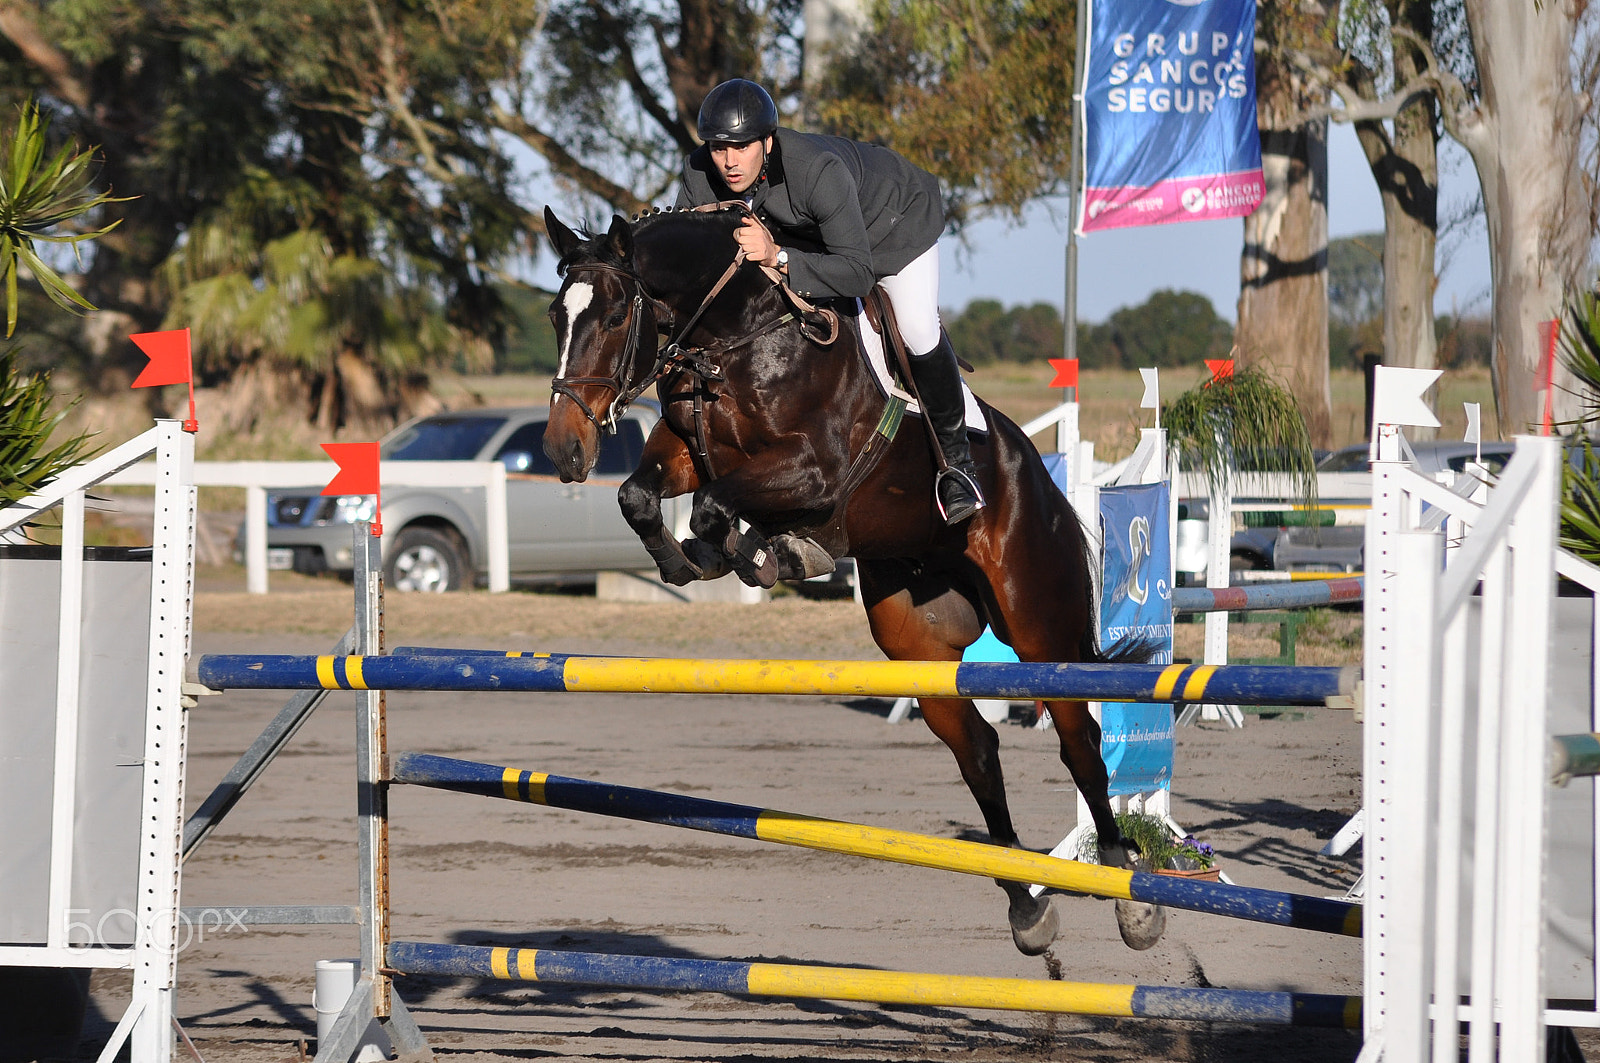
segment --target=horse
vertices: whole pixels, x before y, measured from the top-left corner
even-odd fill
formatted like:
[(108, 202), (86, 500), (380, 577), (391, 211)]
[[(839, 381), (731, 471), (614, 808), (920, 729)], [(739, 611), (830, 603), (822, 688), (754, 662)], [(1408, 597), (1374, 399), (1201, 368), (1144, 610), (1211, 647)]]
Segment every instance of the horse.
[[(733, 235), (748, 209), (732, 203), (720, 209), (656, 211), (629, 220), (618, 215), (604, 234), (574, 233), (546, 207), (545, 222), (563, 281), (549, 311), (560, 349), (543, 447), (564, 482), (583, 481), (596, 461), (600, 440), (626, 406), (654, 384), (664, 415), (648, 437), (638, 469), (618, 488), (619, 506), (669, 584), (734, 572), (750, 586), (826, 572), (838, 556), (853, 555), (872, 638), (892, 660), (958, 661), (987, 625), (1026, 662), (1148, 660), (1147, 647), (1098, 648), (1089, 545), (1077, 516), (1018, 425), (980, 400), (987, 431), (971, 442), (987, 507), (957, 527), (946, 526), (934, 503), (935, 456), (922, 431), (885, 430), (887, 400), (860, 351), (856, 315), (810, 306), (740, 254)], [(950, 749), (996, 845), (1022, 848), (1007, 805), (996, 731), (966, 698), (920, 698), (927, 727)], [(1063, 761), (1092, 812), (1102, 864), (1135, 868), (1138, 849), (1120, 833), (1111, 808), (1098, 724), (1083, 701), (1047, 701)], [(1047, 896), (1035, 897), (1026, 885), (1002, 881), (1014, 943), (1023, 954), (1040, 955), (1059, 934), (1059, 919)], [(1153, 947), (1165, 926), (1160, 907), (1118, 900), (1116, 912), (1122, 938), (1132, 948)], [(661, 520), (661, 499), (693, 492), (689, 540), (680, 543)]]

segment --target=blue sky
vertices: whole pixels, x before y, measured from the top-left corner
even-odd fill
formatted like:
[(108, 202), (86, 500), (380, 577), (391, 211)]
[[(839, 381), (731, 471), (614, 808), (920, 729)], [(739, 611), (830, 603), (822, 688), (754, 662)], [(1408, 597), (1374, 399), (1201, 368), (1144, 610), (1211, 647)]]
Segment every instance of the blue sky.
[[(1209, 297), (1220, 315), (1232, 322), (1235, 318), (1243, 221), (1231, 219), (1097, 232), (1079, 239), (1079, 317), (1087, 321), (1101, 321), (1119, 307), (1142, 303), (1151, 292), (1164, 288), (1197, 291)], [(973, 298), (994, 298), (1008, 306), (1043, 301), (1062, 306), (1065, 286), (1065, 198), (1035, 207), (1020, 227), (993, 220), (972, 226), (967, 249), (948, 237), (941, 245), (941, 306), (959, 311)], [(1352, 128), (1335, 122), (1330, 130), (1329, 221), (1331, 238), (1383, 230), (1381, 200)], [(1486, 230), (1480, 216), (1459, 239), (1451, 241), (1435, 301), (1437, 312), (1451, 313), (1452, 302), (1464, 312), (1488, 313), (1490, 275)], [(1477, 177), (1464, 151), (1448, 140), (1441, 142), (1441, 220), (1477, 196)]]

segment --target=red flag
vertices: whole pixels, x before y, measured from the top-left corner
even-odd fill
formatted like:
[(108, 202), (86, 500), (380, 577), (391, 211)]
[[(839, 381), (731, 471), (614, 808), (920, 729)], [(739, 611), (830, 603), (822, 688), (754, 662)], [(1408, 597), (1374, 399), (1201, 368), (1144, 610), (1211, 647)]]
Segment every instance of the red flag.
[(321, 492), (323, 496), (371, 494), (375, 496), (375, 512), (370, 534), (377, 536), (382, 535), (379, 459), (379, 444), (375, 442), (353, 443), (324, 443), (320, 445), (339, 467), (339, 471)]
[(137, 388), (192, 382), (190, 339), (189, 328), (133, 334), (129, 337), (150, 360), (131, 386)]
[(1540, 338), (1545, 348), (1543, 379), (1540, 385), (1545, 397), (1543, 416), (1542, 434), (1547, 436), (1551, 434), (1553, 422), (1553, 406), (1554, 372), (1560, 323), (1558, 319), (1539, 323)]
[(375, 442), (321, 444), (323, 450), (339, 465), (339, 471), (320, 494), (325, 496), (377, 494), (379, 490), (379, 444)]
[(1060, 359), (1052, 358), (1047, 360), (1056, 374), (1049, 387), (1077, 387), (1079, 383), (1079, 359)]
[(1205, 364), (1212, 375), (1212, 382), (1232, 377), (1234, 372), (1234, 359), (1206, 359)]

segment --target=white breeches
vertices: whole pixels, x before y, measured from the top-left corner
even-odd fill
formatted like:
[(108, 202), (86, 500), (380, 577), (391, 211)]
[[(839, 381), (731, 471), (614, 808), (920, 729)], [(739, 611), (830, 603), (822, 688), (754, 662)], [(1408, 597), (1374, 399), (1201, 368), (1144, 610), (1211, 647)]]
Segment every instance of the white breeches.
[(939, 267), (938, 245), (936, 243), (896, 275), (884, 278), (879, 282), (888, 295), (901, 333), (911, 354), (919, 356), (929, 353), (938, 345), (941, 327), (938, 307)]

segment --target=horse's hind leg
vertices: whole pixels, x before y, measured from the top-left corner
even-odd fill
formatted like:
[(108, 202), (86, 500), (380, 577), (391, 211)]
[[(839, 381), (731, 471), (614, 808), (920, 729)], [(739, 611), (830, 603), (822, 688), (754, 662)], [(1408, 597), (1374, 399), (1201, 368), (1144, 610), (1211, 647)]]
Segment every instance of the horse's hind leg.
[[(901, 660), (959, 660), (963, 649), (981, 635), (984, 626), (974, 603), (946, 582), (918, 575), (902, 562), (858, 561), (858, 568), (873, 638), (889, 657)], [(927, 726), (953, 753), (962, 777), (979, 806), (992, 841), (1000, 845), (1021, 849), (1005, 796), (997, 732), (977, 711), (971, 699), (921, 697), (918, 702)], [(1009, 898), (1008, 918), (1016, 947), (1026, 955), (1039, 955), (1054, 941), (1060, 925), (1048, 897), (1034, 897), (1026, 884), (996, 880)]]

